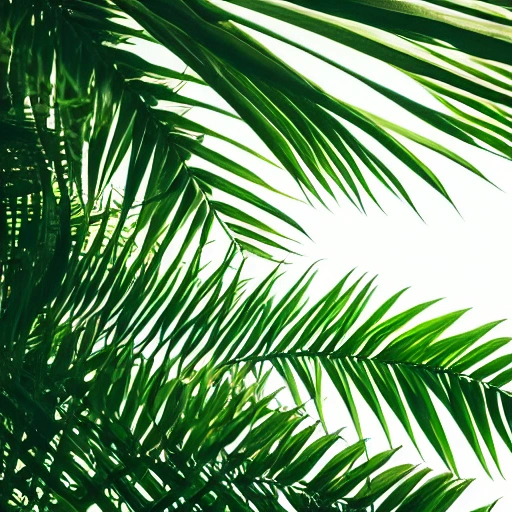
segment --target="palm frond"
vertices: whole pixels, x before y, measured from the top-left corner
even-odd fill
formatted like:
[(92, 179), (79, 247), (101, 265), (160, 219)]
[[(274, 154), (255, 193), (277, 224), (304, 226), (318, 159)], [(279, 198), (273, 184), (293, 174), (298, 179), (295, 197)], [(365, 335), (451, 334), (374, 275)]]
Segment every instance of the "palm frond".
[[(471, 15), (459, 12), (452, 2), (446, 7), (427, 2), (420, 8), (411, 3), (404, 7), (394, 7), (392, 2), (345, 2), (340, 6), (327, 2), (224, 1), (215, 4), (202, 0), (168, 3), (158, 0), (142, 3), (135, 0), (119, 0), (116, 4), (128, 13), (161, 43), (178, 56), (222, 96), (255, 131), (303, 188), (319, 199), (321, 189), (333, 194), (330, 183), (335, 184), (353, 202), (361, 207), (361, 192), (377, 201), (362, 170), (378, 179), (385, 187), (414, 206), (410, 197), (384, 159), (382, 149), (392, 154), (449, 200), (448, 193), (430, 168), (416, 157), (399, 139), (405, 137), (444, 155), (481, 177), (480, 171), (457, 153), (413, 128), (402, 127), (324, 91), (309, 77), (304, 77), (278, 57), (256, 37), (260, 33), (299, 49), (338, 68), (440, 131), (465, 142), (510, 157), (511, 149), (507, 135), (511, 125), (508, 83), (511, 70), (507, 55), (511, 53), (508, 32), (511, 15), (505, 8), (495, 7), (490, 15), (476, 4)], [(430, 107), (397, 92), (375, 79), (310, 49), (296, 37), (287, 36), (283, 23), (274, 29), (275, 19), (315, 33), (389, 64), (422, 85), (439, 102), (437, 107)], [(382, 148), (373, 153), (353, 135), (354, 127), (372, 137)], [(465, 44), (473, 37), (482, 39), (481, 43)], [(271, 23), (265, 25), (265, 18), (254, 14), (264, 14)], [(245, 8), (232, 10), (230, 3)]]
[(208, 315), (205, 310), (181, 319), (182, 329), (174, 330), (165, 339), (177, 346), (186, 367), (193, 367), (201, 361), (212, 360), (221, 365), (270, 362), (284, 378), (298, 405), (304, 402), (297, 385), (299, 381), (316, 405), (322, 419), (321, 379), (324, 374), (331, 380), (347, 407), (360, 438), (364, 438), (357, 407), (353, 400), (353, 388), (358, 391), (378, 419), (391, 444), (387, 415), (380, 404), (387, 403), (416, 446), (413, 419), (450, 469), (457, 473), (456, 460), (431, 395), (435, 396), (449, 412), (467, 439), (483, 467), (490, 472), (478, 435), (482, 436), (485, 446), (499, 469), (499, 460), (491, 430), (491, 425), (508, 447), (512, 449), (512, 439), (507, 427), (512, 395), (503, 388), (512, 381), (510, 356), (495, 355), (511, 338), (499, 338), (481, 343), (482, 338), (501, 322), (492, 322), (468, 332), (443, 338), (442, 333), (466, 312), (459, 311), (423, 322), (406, 330), (406, 326), (437, 300), (423, 303), (388, 318), (387, 314), (403, 292), (399, 292), (371, 313), (368, 304), (373, 291), (373, 280), (361, 286), (361, 278), (349, 285), (350, 274), (346, 276), (318, 302), (306, 309), (305, 298), (311, 278), (307, 273), (280, 301), (274, 302), (272, 289), (276, 286), (277, 276), (273, 273), (251, 293), (233, 306), (238, 287), (234, 282), (219, 299), (218, 311), (224, 308), (230, 315)]
[[(268, 196), (280, 192), (247, 167), (203, 145), (204, 136), (226, 142), (268, 165), (268, 160), (240, 142), (189, 119), (183, 115), (191, 107), (208, 108), (233, 116), (222, 109), (179, 93), (185, 83), (203, 84), (202, 80), (177, 59), (168, 67), (155, 65), (134, 54), (129, 48), (133, 41), (154, 40), (143, 31), (126, 26), (126, 16), (113, 6), (87, 2), (72, 2), (60, 7), (41, 0), (34, 3), (32, 10), (18, 11), (13, 7), (10, 25), (13, 41), (10, 76), (13, 110), (24, 110), (24, 98), (29, 95), (37, 123), (38, 133), (62, 195), (66, 195), (65, 184), (70, 186), (69, 200), (77, 202), (73, 212), (84, 220), (102, 210), (108, 187), (114, 185), (124, 190), (122, 217), (145, 203), (156, 201), (168, 194), (176, 172), (189, 192), (184, 199), (194, 202), (204, 202), (230, 238), (239, 247), (253, 248), (254, 252), (271, 257), (264, 249), (291, 249), (282, 245), (281, 227), (288, 225), (301, 232), (300, 226), (289, 216), (266, 200)], [(239, 206), (225, 207), (211, 198), (212, 190), (218, 188), (230, 197), (239, 200)], [(217, 171), (193, 167), (186, 163), (193, 154)], [(35, 69), (38, 73), (30, 92), (26, 85), (31, 79)], [(282, 222), (278, 229), (269, 226), (269, 220)], [(54, 87), (53, 67), (59, 78)], [(34, 41), (28, 53), (26, 41)], [(31, 15), (38, 20), (32, 25)], [(258, 192), (266, 189), (267, 195)], [(255, 219), (263, 214), (263, 220)]]
[[(471, 482), (445, 474), (425, 480), (430, 470), (407, 465), (392, 467), (380, 472), (396, 450), (381, 453), (363, 462), (364, 442), (343, 447), (333, 456), (327, 453), (343, 442), (336, 433), (314, 437), (318, 426), (296, 410), (281, 410), (272, 406), (275, 394), (265, 396), (262, 389), (265, 378), (251, 385), (244, 383), (250, 365), (229, 372), (205, 368), (192, 375), (170, 378), (168, 363), (153, 369), (146, 359), (131, 356), (129, 347), (117, 353), (110, 365), (97, 365), (106, 351), (116, 351), (113, 345), (96, 353), (89, 361), (97, 370), (94, 376), (79, 383), (84, 397), (78, 401), (76, 395), (55, 405), (55, 420), (48, 407), (49, 389), (42, 405), (34, 402), (21, 389), (18, 396), (2, 397), (2, 408), (11, 412), (10, 421), (3, 424), (2, 435), (9, 454), (6, 475), (0, 496), (4, 505), (46, 510), (58, 505), (64, 510), (77, 511), (96, 505), (107, 511), (126, 507), (130, 510), (286, 510), (316, 510), (365, 510), (378, 499), (388, 494), (378, 510), (404, 509), (424, 503), (435, 488), (437, 509), (432, 502), (425, 510), (446, 510)], [(38, 421), (33, 427), (22, 414), (28, 411), (38, 415)], [(318, 469), (318, 462), (329, 457)]]
[[(212, 345), (212, 338), (225, 339), (224, 319), (231, 328), (234, 320), (241, 321), (262, 308), (271, 314), (250, 323), (248, 333), (257, 326), (264, 332), (270, 318), (285, 320), (278, 312), (297, 313), (290, 305), (306, 290), (290, 291), (277, 308), (267, 308), (275, 276), (270, 276), (253, 295), (245, 298), (238, 277), (226, 284), (226, 271), (236, 254), (233, 250), (224, 263), (199, 282), (201, 251), (189, 254), (193, 259), (184, 272), (179, 265), (186, 251), (182, 245), (167, 269), (162, 264), (172, 248), (163, 241), (156, 248), (142, 242), (145, 258), (137, 254), (134, 266), (126, 265), (121, 255), (133, 246), (136, 223), (121, 232), (107, 213), (101, 220), (76, 271), (78, 277), (88, 265), (105, 280), (115, 277), (106, 288), (86, 277), (63, 308), (59, 294), (51, 311), (33, 328), (22, 366), (8, 368), (14, 378), (5, 383), (1, 398), (3, 415), (1, 436), (5, 451), (4, 472), (8, 477), (1, 495), (4, 505), (49, 508), (57, 503), (72, 512), (96, 504), (104, 510), (116, 510), (123, 502), (130, 510), (198, 507), (203, 510), (249, 510), (249, 503), (258, 510), (294, 510), (366, 510), (378, 501), (381, 510), (406, 510), (421, 506), (428, 510), (447, 510), (470, 482), (444, 474), (425, 480), (429, 470), (407, 465), (385, 468), (395, 449), (366, 458), (364, 439), (352, 446), (343, 446), (338, 434), (317, 434), (318, 426), (302, 413), (302, 407), (286, 411), (275, 406), (276, 393), (264, 396), (266, 376), (261, 374), (252, 361), (222, 364), (222, 358), (211, 358), (212, 362), (194, 369), (187, 356), (200, 357), (202, 347)], [(108, 254), (113, 242), (122, 253), (102, 270), (97, 248)], [(185, 248), (189, 247), (197, 229), (192, 221)], [(204, 245), (204, 231), (198, 242)]]
[[(188, 84), (211, 87), (220, 94), (262, 139), (304, 190), (321, 200), (321, 189), (332, 194), (337, 187), (357, 206), (364, 209), (362, 198), (364, 194), (378, 201), (365, 172), (374, 176), (382, 185), (414, 206), (411, 198), (390, 167), (389, 152), (449, 199), (449, 195), (433, 172), (399, 140), (404, 137), (440, 153), (483, 178), (481, 172), (457, 152), (431, 139), (428, 134), (399, 125), (329, 94), (288, 66), (269, 50), (238, 27), (242, 25), (283, 41), (287, 38), (277, 30), (271, 33), (260, 24), (256, 26), (252, 16), (229, 12), (218, 6), (198, 0), (186, 5), (175, 1), (170, 8), (157, 1), (142, 3), (131, 0), (114, 4), (105, 0), (95, 3), (72, 1), (51, 13), (59, 19), (70, 53), (64, 52), (61, 64), (72, 84), (82, 80), (79, 92), (84, 93), (93, 82), (91, 65), (81, 62), (93, 55), (102, 72), (94, 74), (94, 81), (101, 80), (97, 91), (111, 85), (119, 90), (110, 101), (90, 100), (88, 118), (77, 118), (94, 126), (90, 149), (97, 161), (89, 162), (88, 196), (90, 201), (100, 192), (127, 152), (132, 132), (142, 137), (140, 130), (133, 132), (134, 110), (142, 127), (147, 121), (153, 128), (145, 133), (142, 157), (148, 159), (152, 142), (161, 134), (162, 144), (185, 161), (192, 155), (207, 164), (206, 168), (183, 166), (230, 237), (238, 246), (259, 254), (290, 247), (275, 238), (277, 231), (266, 221), (255, 220), (261, 212), (301, 230), (296, 222), (265, 199), (258, 191), (276, 192), (275, 188), (241, 163), (201, 144), (203, 136), (227, 142), (249, 154), (269, 162), (237, 139), (186, 117), (183, 108), (196, 107), (211, 108), (231, 118), (233, 114), (211, 103), (201, 103), (186, 94)], [(506, 79), (492, 83), (493, 72), (486, 73), (486, 84), (478, 66), (493, 65), (488, 59), (468, 70), (467, 91), (460, 84), (456, 102), (446, 111), (425, 106), (317, 52), (314, 57), (326, 60), (439, 130), (467, 142), (486, 147), (505, 156), (511, 155), (507, 136), (510, 120), (505, 93), (487, 98), (482, 91), (500, 87), (506, 90)], [(425, 41), (414, 39), (396, 50), (397, 43), (410, 40), (395, 27), (384, 34), (364, 17), (381, 7), (358, 5), (333, 14), (322, 3), (309, 10), (289, 2), (251, 2), (250, 9), (348, 44), (353, 39), (371, 42), (383, 50), (372, 55), (423, 81), (430, 71), (443, 67), (442, 81), (448, 76), (460, 81), (463, 73), (444, 64), (441, 58), (428, 57), (432, 52)], [(143, 40), (161, 44), (172, 51), (177, 64), (195, 71), (188, 73), (150, 63), (118, 44), (123, 42), (136, 43)], [(476, 117), (460, 103), (471, 107), (469, 82), (483, 89), (473, 102), (489, 108)], [(354, 135), (353, 126), (371, 136), (385, 151), (372, 151)], [(117, 112), (119, 125), (114, 137), (103, 126), (101, 119), (114, 118)], [(219, 192), (239, 202), (239, 206), (225, 209), (217, 198)], [(507, 10), (496, 9), (494, 25), (507, 24)], [(109, 163), (107, 176), (97, 176), (101, 157)], [(468, 27), (459, 30), (473, 30), (475, 20), (464, 14)], [(57, 101), (78, 107), (63, 93)], [(111, 140), (114, 144), (109, 150), (97, 148)], [(446, 61), (452, 49), (440, 47)], [(412, 14), (398, 19), (408, 26)], [(447, 98), (435, 91), (436, 96), (446, 104)], [(389, 52), (401, 56), (394, 60), (387, 56)], [(133, 20), (139, 22), (145, 29), (136, 29)], [(361, 11), (362, 20), (351, 20)], [(243, 215), (247, 207), (255, 213)], [(411, 63), (425, 65), (417, 70)], [(431, 45), (440, 41), (432, 36)], [(357, 50), (370, 51), (364, 45)], [(91, 51), (83, 53), (84, 44)], [(79, 151), (79, 137), (74, 153)], [(468, 100), (459, 97), (467, 92)], [(93, 107), (98, 114), (92, 119)], [(365, 22), (366, 31), (359, 30)]]

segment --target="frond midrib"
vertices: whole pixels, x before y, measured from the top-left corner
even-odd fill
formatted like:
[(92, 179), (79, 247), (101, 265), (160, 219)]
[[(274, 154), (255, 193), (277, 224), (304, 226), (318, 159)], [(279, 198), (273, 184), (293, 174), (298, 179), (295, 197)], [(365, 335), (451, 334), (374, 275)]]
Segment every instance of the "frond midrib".
[(286, 351), (272, 353), (256, 356), (248, 356), (241, 358), (232, 359), (220, 365), (221, 367), (228, 366), (232, 366), (242, 363), (257, 363), (279, 359), (317, 358), (322, 359), (338, 360), (342, 359), (351, 360), (357, 363), (365, 362), (376, 363), (382, 366), (401, 367), (405, 367), (410, 369), (427, 371), (433, 374), (444, 374), (475, 383), (482, 384), (504, 395), (509, 396), (509, 394), (500, 387), (493, 385), (486, 381), (473, 378), (470, 374), (453, 371), (450, 367), (432, 366), (427, 363), (420, 363), (412, 361), (388, 360), (382, 360), (375, 356), (363, 356), (355, 354), (339, 354), (341, 350), (332, 352), (303, 350), (305, 351)]

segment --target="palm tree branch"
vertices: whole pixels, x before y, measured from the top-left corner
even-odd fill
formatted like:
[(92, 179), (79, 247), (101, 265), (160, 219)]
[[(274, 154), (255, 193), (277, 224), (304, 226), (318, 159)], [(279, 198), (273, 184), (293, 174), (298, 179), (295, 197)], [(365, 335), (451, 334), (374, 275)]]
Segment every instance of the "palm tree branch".
[[(452, 115), (432, 109), (369, 78), (334, 59), (312, 49), (301, 42), (275, 30), (270, 29), (262, 23), (257, 22), (234, 13), (230, 17), (238, 23), (301, 50), (355, 78), (407, 110), (422, 120), (467, 143), (490, 151), (489, 146), (496, 149), (497, 153), (507, 155), (511, 149), (503, 139), (482, 131), (474, 125), (486, 122), (445, 102), (452, 110)], [(495, 132), (506, 139), (507, 127), (494, 124), (486, 123), (486, 127)], [(429, 140), (425, 145), (435, 151), (447, 150)], [(459, 163), (486, 179), (466, 161), (460, 158)], [(419, 135), (405, 129), (405, 137), (412, 137)], [(477, 108), (484, 108), (480, 102), (473, 102)], [(379, 119), (378, 125), (385, 126), (384, 120)], [(485, 141), (488, 146), (481, 145), (478, 141)], [(442, 97), (437, 96), (440, 101), (445, 101)], [(495, 115), (493, 111), (489, 109), (488, 113)], [(475, 138), (469, 134), (475, 134)]]
[[(388, 403), (415, 443), (411, 421), (414, 417), (450, 468), (456, 471), (455, 461), (439, 422), (430, 430), (422, 415), (428, 410), (429, 418), (439, 418), (428, 392), (433, 393), (453, 417), (484, 467), (489, 471), (475, 432), (480, 433), (497, 467), (499, 463), (484, 406), (489, 401), (490, 420), (507, 446), (512, 446), (512, 440), (506, 428), (506, 419), (499, 411), (499, 402), (506, 411), (511, 396), (503, 387), (511, 381), (509, 356), (494, 355), (510, 338), (501, 338), (481, 344), (482, 337), (501, 322), (493, 322), (459, 335), (441, 338), (441, 334), (466, 312), (460, 311), (424, 322), (400, 334), (405, 325), (436, 301), (424, 303), (387, 319), (382, 319), (403, 292), (396, 294), (379, 308), (364, 322), (359, 319), (367, 305), (372, 289), (370, 281), (356, 294), (357, 283), (347, 288), (347, 275), (342, 282), (306, 311), (302, 299), (305, 288), (299, 284), (276, 305), (272, 305), (270, 288), (260, 288), (237, 304), (236, 310), (227, 318), (203, 311), (199, 317), (191, 312), (181, 332), (173, 332), (171, 343), (180, 345), (183, 368), (192, 367), (205, 358), (212, 358), (224, 367), (243, 362), (255, 364), (271, 362), (283, 376), (298, 405), (304, 402), (295, 382), (301, 382), (323, 418), (322, 401), (319, 389), (321, 375), (326, 372), (346, 404), (362, 439), (357, 410), (352, 400), (352, 387), (358, 390), (378, 418), (390, 441), (386, 417), (379, 403), (382, 399)], [(401, 392), (405, 395), (409, 410), (402, 404)], [(178, 341), (184, 336), (190, 340), (183, 345)], [(269, 282), (275, 287), (276, 277), (271, 277)], [(218, 297), (220, 301), (228, 300), (227, 295)]]
[[(300, 156), (322, 188), (329, 192), (329, 188), (323, 180), (323, 171), (311, 154), (311, 146), (302, 140), (303, 135), (290, 131), (291, 124), (282, 113), (282, 102), (276, 94), (266, 94), (264, 103), (260, 99), (266, 83), (274, 91), (279, 89), (292, 104), (298, 104), (298, 97), (309, 100), (311, 107), (317, 109), (323, 124), (328, 122), (340, 126), (344, 126), (330, 114), (336, 115), (366, 131), (385, 148), (396, 155), (413, 170), (447, 198), (447, 193), (430, 169), (417, 160), (387, 131), (379, 125), (372, 122), (364, 112), (328, 95), (313, 83), (288, 67), (265, 47), (234, 26), (229, 20), (231, 15), (218, 7), (205, 2), (196, 2), (186, 7), (180, 3), (175, 3), (169, 12), (156, 1), (144, 6), (138, 2), (130, 0), (122, 0), (119, 4), (125, 9), (163, 44), (178, 55), (226, 99), (263, 140), (281, 161), (287, 170), (311, 193), (319, 197), (314, 184), (303, 172), (294, 157), (288, 152), (283, 152), (282, 144), (275, 144), (283, 136)], [(268, 10), (276, 16), (291, 8), (289, 3), (256, 2), (254, 7), (257, 11), (261, 5), (273, 4)], [(424, 118), (427, 112), (419, 106), (403, 103), (409, 108), (415, 108)], [(425, 137), (422, 141), (436, 151), (441, 150), (439, 145), (429, 144)], [(320, 26), (320, 21), (311, 14), (314, 19), (313, 25)], [(444, 152), (445, 156), (453, 157), (455, 153)], [(443, 130), (450, 126), (440, 121)], [(318, 141), (314, 141), (313, 145), (317, 151)], [(269, 110), (272, 101), (276, 108)], [(341, 30), (338, 23), (335, 30)], [(194, 39), (189, 35), (194, 31)], [(243, 89), (245, 96), (240, 95)]]
[[(99, 170), (100, 160), (90, 161), (89, 170), (89, 202), (93, 201), (104, 188), (116, 171), (129, 147), (131, 135), (139, 138), (132, 142), (132, 147), (139, 146), (139, 156), (132, 158), (137, 153), (133, 152), (125, 188), (125, 211), (132, 206), (134, 194), (138, 186), (129, 184), (138, 178), (130, 175), (130, 168), (138, 175), (150, 159), (152, 144), (156, 143), (155, 150), (163, 151), (166, 143), (169, 147), (168, 151), (177, 151), (177, 156), (184, 161), (190, 154), (194, 154), (207, 161), (259, 186), (263, 186), (273, 192), (278, 192), (251, 171), (239, 164), (195, 142), (205, 134), (231, 143), (256, 157), (266, 159), (243, 144), (172, 112), (150, 107), (152, 98), (157, 97), (159, 101), (172, 99), (180, 102), (184, 97), (173, 98), (171, 89), (163, 85), (141, 81), (137, 75), (141, 73), (139, 69), (145, 61), (125, 50), (102, 46), (101, 35), (79, 25), (81, 17), (62, 11), (63, 21), (83, 44), (88, 44), (97, 59), (106, 70), (102, 73), (112, 74), (111, 81), (121, 90), (126, 89), (112, 110), (105, 111), (101, 116), (112, 115), (119, 110), (119, 118), (112, 142), (107, 154), (106, 147), (103, 151), (106, 156), (106, 165), (101, 175)], [(209, 197), (212, 184), (197, 180), (191, 173), (190, 178), (194, 183), (230, 238), (239, 247), (244, 245), (243, 239), (239, 240), (239, 233), (242, 229), (244, 237), (279, 247), (272, 239), (258, 235), (238, 224), (232, 224), (223, 219), (224, 215), (216, 211)], [(276, 215), (285, 222), (300, 230), (299, 226), (291, 218), (272, 207), (264, 200), (255, 201), (249, 198), (251, 204), (257, 208), (262, 207), (271, 215)], [(97, 144), (106, 145), (109, 133), (93, 132), (93, 139)], [(161, 72), (167, 78), (176, 76), (162, 68), (148, 63), (148, 73)], [(242, 198), (241, 189), (230, 185), (225, 192)], [(238, 233), (232, 230), (230, 226), (238, 227)], [(123, 34), (123, 26), (119, 25), (118, 31)], [(95, 154), (101, 154), (99, 148), (95, 148)], [(73, 65), (67, 60), (63, 65)], [(80, 1), (76, 7), (83, 8)], [(129, 130), (125, 130), (125, 123), (129, 126)], [(241, 221), (236, 215), (233, 220)], [(118, 65), (117, 57), (123, 65)], [(186, 75), (181, 75), (180, 79), (185, 79)], [(105, 103), (107, 109), (112, 107)], [(189, 168), (183, 167), (187, 173)], [(166, 141), (163, 146), (161, 141)], [(128, 79), (124, 73), (128, 73)]]

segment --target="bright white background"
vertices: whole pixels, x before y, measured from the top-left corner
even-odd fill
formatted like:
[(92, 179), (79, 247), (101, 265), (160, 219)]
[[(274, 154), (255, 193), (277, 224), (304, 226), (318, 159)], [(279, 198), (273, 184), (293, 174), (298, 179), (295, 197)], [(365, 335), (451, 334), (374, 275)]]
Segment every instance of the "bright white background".
[[(356, 266), (358, 275), (367, 272), (369, 277), (376, 275), (379, 287), (370, 304), (378, 305), (400, 289), (411, 286), (395, 307), (396, 312), (425, 301), (442, 297), (446, 299), (426, 310), (420, 318), (425, 319), (460, 309), (472, 307), (449, 331), (453, 333), (465, 331), (494, 320), (512, 318), (512, 163), (461, 145), (461, 149), (501, 190), (489, 185), (455, 165), (444, 162), (434, 169), (452, 196), (460, 214), (432, 189), (408, 173), (399, 173), (424, 218), (424, 222), (405, 204), (388, 195), (382, 189), (380, 196), (386, 215), (376, 207), (369, 208), (367, 217), (360, 213), (346, 200), (340, 197), (340, 207), (330, 203), (331, 213), (320, 206), (316, 209), (296, 206), (288, 209), (314, 239), (302, 247), (304, 257), (291, 257), (282, 283), (283, 291), (313, 262), (322, 259), (317, 265), (318, 273), (311, 289), (312, 298), (318, 298), (341, 277)], [(494, 511), (509, 512), (512, 508), (512, 456), (501, 441), (497, 441), (497, 452), (502, 457), (505, 480), (492, 468), (494, 481), (487, 476), (462, 435), (449, 417), (441, 415), (462, 477), (477, 479), (450, 510), (466, 512), (489, 503), (502, 496)], [(351, 428), (348, 413), (337, 397), (334, 389), (324, 391), (327, 397), (324, 408), (328, 425), (333, 430), (347, 425), (342, 435), (350, 442), (357, 441), (355, 430)], [(395, 464), (423, 462), (398, 421), (390, 422), (395, 446), (404, 445), (391, 461)], [(385, 438), (369, 410), (363, 407), (363, 434), (371, 438), (369, 445), (372, 454), (389, 448)], [(447, 470), (433, 449), (429, 449), (423, 437), (425, 464), (439, 473)], [(273, 266), (251, 256), (249, 263), (250, 273), (262, 278)], [(506, 320), (487, 335), (486, 339), (512, 335), (512, 321)], [(488, 456), (489, 467), (494, 467)]]
[[(512, 318), (512, 165), (499, 158), (477, 156), (475, 151), (475, 159), (503, 192), (485, 184), (455, 166), (445, 165), (436, 170), (450, 192), (463, 217), (425, 185), (406, 179), (425, 219), (425, 224), (403, 204), (391, 199), (386, 206), (387, 216), (375, 208), (367, 217), (358, 213), (351, 205), (345, 203), (331, 213), (321, 209), (300, 216), (299, 220), (308, 230), (314, 240), (307, 249), (309, 260), (324, 258), (318, 265), (319, 271), (312, 293), (319, 295), (352, 268), (357, 267), (361, 273), (378, 274), (379, 288), (373, 299), (375, 305), (406, 286), (412, 287), (398, 303), (404, 309), (421, 302), (440, 297), (447, 298), (428, 310), (423, 317), (469, 307), (474, 308), (457, 322), (452, 331), (460, 332), (497, 319)], [(469, 446), (448, 417), (442, 417), (448, 433), (457, 442), (453, 449), (463, 478), (478, 478), (453, 507), (454, 511), (464, 512), (491, 502), (500, 495), (504, 497), (494, 509), (498, 512), (509, 512), (512, 508), (512, 457), (503, 443), (497, 445), (498, 453), (503, 456), (503, 470), (508, 482), (494, 472), (495, 480), (491, 480), (480, 467)], [(393, 459), (393, 463), (422, 462), (398, 423), (393, 426), (400, 434), (394, 438), (397, 445), (403, 444), (404, 448)], [(331, 391), (325, 409), (331, 426), (335, 428), (348, 424), (347, 413)], [(369, 413), (364, 433), (374, 439), (368, 443), (374, 453), (387, 448), (385, 439)], [(433, 450), (425, 450), (426, 464), (438, 471), (445, 471), (444, 466)], [(512, 322), (508, 320), (493, 330), (486, 338), (512, 335)], [(355, 431), (348, 429), (343, 434), (349, 439), (356, 440)], [(305, 264), (297, 262), (297, 266), (304, 268)]]

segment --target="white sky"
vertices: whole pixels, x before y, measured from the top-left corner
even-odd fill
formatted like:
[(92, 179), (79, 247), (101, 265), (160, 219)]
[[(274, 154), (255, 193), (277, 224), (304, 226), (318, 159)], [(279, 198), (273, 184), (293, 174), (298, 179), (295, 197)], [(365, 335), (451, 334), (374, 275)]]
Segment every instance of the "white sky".
[[(315, 209), (299, 203), (283, 202), (283, 206), (308, 232), (313, 239), (301, 248), (304, 257), (292, 257), (283, 284), (290, 283), (313, 261), (323, 258), (312, 291), (312, 296), (319, 296), (352, 268), (357, 267), (359, 273), (378, 274), (379, 288), (373, 298), (374, 306), (406, 286), (412, 287), (395, 307), (403, 309), (430, 299), (442, 297), (447, 299), (427, 310), (426, 317), (472, 306), (473, 310), (456, 323), (455, 331), (461, 332), (490, 321), (512, 316), (512, 163), (450, 140), (451, 146), (485, 173), (503, 192), (489, 185), (457, 166), (418, 146), (417, 151), (432, 167), (451, 195), (462, 217), (439, 195), (396, 162), (393, 168), (416, 204), (425, 221), (421, 221), (409, 207), (378, 186), (374, 190), (387, 215), (366, 201), (368, 216), (361, 214), (340, 194), (339, 206), (332, 201), (328, 204), (331, 213), (321, 206)], [(411, 121), (411, 116), (397, 109), (344, 74), (282, 45), (269, 42), (270, 47), (328, 91), (398, 123), (424, 130), (424, 126)], [(503, 468), (509, 481), (508, 485), (498, 474), (493, 482), (484, 473), (462, 437), (456, 433), (449, 418), (445, 418), (447, 431), (457, 439), (454, 452), (463, 476), (478, 478), (451, 510), (463, 512), (488, 504), (500, 496), (504, 497), (494, 510), (504, 512), (512, 511), (512, 457), (503, 445), (497, 445), (503, 454)], [(306, 37), (298, 30), (286, 32), (345, 64), (374, 75), (395, 89), (404, 91), (431, 105), (433, 100), (416, 84), (400, 78), (396, 71), (354, 51), (311, 34)], [(223, 119), (196, 109), (190, 116), (224, 133), (228, 133), (268, 154), (260, 142), (234, 120), (231, 124)], [(210, 147), (243, 159), (245, 164), (279, 186), (294, 187), (290, 179), (226, 146), (206, 139)], [(330, 392), (326, 409), (328, 425), (334, 429), (350, 423), (344, 410)], [(368, 414), (365, 434), (372, 439), (369, 446), (374, 453), (388, 448), (379, 430), (371, 428), (374, 421)], [(405, 446), (392, 460), (393, 464), (422, 461), (403, 434), (399, 442)], [(249, 263), (249, 274), (256, 276), (266, 275), (272, 265), (252, 256)], [(446, 471), (433, 449), (425, 449), (426, 464), (436, 470)], [(492, 338), (512, 334), (512, 321), (507, 321), (491, 332)], [(163, 52), (145, 56), (164, 65), (170, 54)], [(347, 440), (356, 440), (355, 433), (349, 429), (343, 432)], [(441, 142), (447, 142), (429, 128), (427, 133)], [(206, 93), (205, 88), (197, 86), (197, 96)]]
[[(376, 208), (366, 217), (344, 202), (333, 214), (320, 210), (301, 215), (299, 219), (312, 235), (314, 242), (307, 248), (310, 259), (326, 258), (320, 265), (313, 292), (319, 294), (353, 267), (372, 276), (378, 274), (379, 289), (374, 297), (374, 305), (406, 286), (412, 286), (399, 303), (404, 309), (418, 303), (438, 297), (447, 297), (442, 302), (430, 308), (424, 317), (468, 307), (474, 308), (455, 324), (454, 330), (461, 332), (493, 320), (512, 317), (512, 184), (512, 164), (496, 157), (475, 155), (475, 161), (504, 192), (487, 185), (450, 164), (437, 170), (463, 216), (463, 220), (439, 195), (412, 179), (408, 190), (412, 192), (426, 221), (422, 222), (403, 204), (391, 199), (386, 205), (387, 217)], [(453, 448), (463, 477), (478, 478), (453, 507), (454, 511), (467, 511), (492, 501), (499, 496), (504, 497), (494, 509), (498, 512), (512, 511), (512, 458), (503, 444), (498, 444), (498, 452), (503, 455), (503, 466), (508, 482), (497, 475), (494, 482), (487, 477), (463, 438), (453, 427), (448, 418), (444, 418), (449, 433), (459, 441)], [(394, 459), (395, 463), (421, 461), (404, 435), (399, 442), (405, 446)], [(369, 444), (375, 452), (386, 448), (385, 440), (378, 428), (367, 428), (374, 440)], [(341, 409), (335, 406), (325, 408), (333, 426), (342, 426)], [(493, 330), (488, 337), (507, 336), (512, 332), (512, 322), (508, 320)], [(442, 472), (445, 468), (433, 450), (429, 450), (426, 464)], [(376, 424), (369, 414), (367, 421)], [(396, 421), (394, 427), (403, 432)]]
[[(352, 268), (357, 267), (358, 276), (367, 271), (369, 278), (377, 274), (379, 287), (372, 300), (374, 306), (381, 303), (400, 289), (411, 286), (395, 307), (396, 312), (428, 300), (446, 297), (423, 314), (423, 319), (468, 307), (474, 308), (456, 323), (450, 332), (461, 332), (494, 320), (512, 317), (512, 163), (461, 145), (461, 149), (502, 191), (487, 184), (453, 164), (445, 162), (434, 168), (451, 195), (462, 217), (438, 194), (410, 173), (399, 173), (425, 221), (421, 221), (408, 206), (381, 190), (379, 197), (387, 215), (375, 207), (369, 207), (367, 216), (358, 212), (348, 201), (341, 198), (339, 208), (330, 203), (332, 213), (321, 207), (297, 206), (288, 210), (301, 224), (314, 240), (301, 248), (305, 256), (287, 258), (291, 264), (283, 281), (283, 289), (294, 281), (312, 262), (322, 259), (310, 294), (317, 298)], [(463, 437), (448, 417), (442, 416), (450, 439), (457, 442), (452, 448), (462, 476), (477, 479), (450, 510), (465, 512), (491, 502), (499, 496), (504, 496), (494, 510), (504, 512), (512, 511), (512, 457), (503, 443), (497, 445), (498, 452), (502, 456), (502, 468), (508, 481), (503, 480), (495, 470), (494, 482), (486, 475)], [(324, 408), (329, 426), (333, 429), (349, 425), (348, 414), (331, 389)], [(390, 429), (402, 433), (393, 438), (404, 447), (392, 460), (393, 464), (422, 462), (399, 423), (390, 422)], [(368, 445), (374, 453), (388, 448), (386, 440), (371, 414), (362, 414), (368, 427), (364, 429), (365, 435), (372, 438)], [(263, 277), (272, 266), (255, 257), (250, 257), (250, 274)], [(433, 449), (425, 448), (426, 465), (439, 472), (447, 470)], [(512, 335), (512, 321), (508, 320), (490, 332), (486, 339)], [(355, 430), (349, 426), (343, 433), (346, 440), (357, 440)]]

